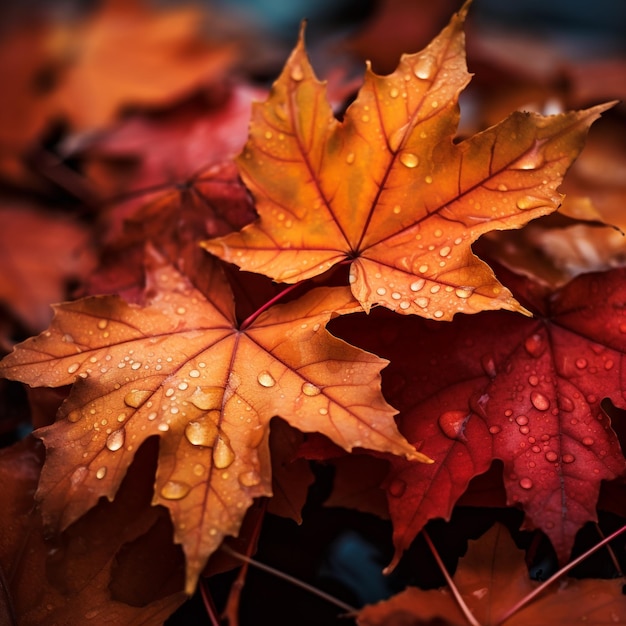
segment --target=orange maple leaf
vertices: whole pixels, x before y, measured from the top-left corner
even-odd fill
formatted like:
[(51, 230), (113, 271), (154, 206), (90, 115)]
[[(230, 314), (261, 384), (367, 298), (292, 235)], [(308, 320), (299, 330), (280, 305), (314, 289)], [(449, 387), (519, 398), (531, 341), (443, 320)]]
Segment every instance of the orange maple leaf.
[(539, 596), (534, 602), (510, 615), (509, 610), (534, 590), (540, 584), (529, 579), (523, 551), (519, 550), (504, 527), (497, 523), (477, 541), (470, 541), (468, 552), (460, 561), (453, 580), (462, 598), (475, 620), (471, 622), (464, 616), (448, 588), (425, 591), (412, 587), (388, 600), (362, 609), (357, 620), (358, 626), (398, 626), (417, 623), (444, 623), (450, 626), (462, 626), (472, 623), (478, 623), (484, 626), (518, 626), (551, 624), (567, 626), (580, 621), (591, 624), (623, 624), (626, 617), (626, 601), (622, 593), (623, 580), (566, 579), (556, 591)]
[(497, 125), (458, 143), (454, 137), (459, 118), (458, 96), (470, 79), (465, 63), (463, 24), (469, 2), (423, 52), (403, 56), (394, 74), (379, 77), (368, 68), (360, 92), (339, 123), (327, 102), (325, 85), (316, 79), (305, 52), (302, 36), (266, 102), (254, 105), (249, 140), (237, 161), (243, 180), (253, 193), (260, 219), (239, 232), (202, 243), (207, 250), (247, 270), (263, 273), (278, 281), (292, 283), (320, 274), (338, 263), (350, 262), (351, 291), (366, 310), (377, 303), (397, 312), (450, 320), (455, 313), (494, 309), (524, 310), (486, 264), (473, 255), (470, 245), (482, 234), (495, 229), (519, 228), (530, 220), (556, 210), (562, 198), (556, 190), (566, 170), (580, 151), (588, 127), (609, 105), (548, 117), (518, 111)]
[(56, 44), (60, 56), (70, 60), (60, 73), (60, 84), (54, 94), (54, 104), (70, 118), (74, 127), (81, 129), (97, 127), (110, 122), (124, 105), (159, 106), (170, 104), (178, 98), (187, 95), (203, 82), (207, 83), (223, 73), (233, 61), (235, 50), (231, 47), (208, 46), (199, 35), (199, 25), (204, 15), (196, 8), (190, 7), (158, 12), (141, 0), (126, 1), (109, 0), (89, 20), (56, 32)]
[(92, 297), (59, 305), (49, 330), (21, 344), (0, 365), (0, 375), (36, 386), (74, 385), (55, 423), (36, 432), (48, 448), (38, 492), (46, 524), (63, 529), (95, 505), (102, 495), (112, 500), (138, 447), (150, 436), (160, 436), (159, 460), (153, 502), (169, 508), (175, 527), (175, 540), (183, 545), (187, 561), (187, 592), (193, 593), (198, 575), (225, 535), (237, 535), (243, 516), (255, 497), (272, 495), (268, 444), (269, 420), (277, 414), (301, 431), (319, 431), (347, 450), (360, 446), (429, 462), (398, 433), (393, 418), (396, 411), (384, 401), (380, 388), (380, 370), (387, 362), (331, 336), (324, 327), (334, 314), (361, 310), (346, 287), (316, 289), (297, 300), (271, 308), (239, 327), (235, 318), (232, 293), (216, 261), (199, 270), (204, 290), (194, 287), (187, 278), (153, 256), (149, 263), (146, 306), (130, 305), (115, 296)]

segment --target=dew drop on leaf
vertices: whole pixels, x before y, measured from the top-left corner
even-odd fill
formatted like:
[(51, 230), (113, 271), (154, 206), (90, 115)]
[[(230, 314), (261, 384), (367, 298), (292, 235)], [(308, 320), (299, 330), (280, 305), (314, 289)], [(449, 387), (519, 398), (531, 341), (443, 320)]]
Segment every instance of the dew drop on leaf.
[(443, 413), (439, 416), (438, 421), (439, 426), (444, 434), (451, 439), (464, 439), (463, 433), (468, 416), (468, 412), (463, 410), (451, 410)]
[(523, 426), (528, 424), (529, 420), (527, 416), (525, 415), (519, 415), (515, 420), (518, 425)]
[(151, 395), (151, 391), (134, 389), (125, 395), (124, 399), (124, 403), (128, 406), (132, 408), (136, 408), (140, 407), (147, 398)]
[(68, 373), (71, 374), (75, 373), (78, 369), (79, 369), (80, 365), (79, 363), (73, 363), (75, 364), (71, 364), (67, 369)]
[(302, 386), (302, 391), (305, 395), (310, 396), (315, 396), (321, 393), (321, 392), (320, 388), (313, 384), (308, 382), (305, 382)]
[(558, 457), (557, 453), (551, 450), (550, 450), (546, 452), (545, 457), (547, 461), (552, 463), (557, 461)]
[(575, 406), (574, 402), (568, 396), (560, 395), (557, 400), (558, 405), (560, 409), (567, 412), (571, 412), (574, 410)]
[(493, 435), (497, 434), (501, 432), (501, 427), (496, 425), (494, 425), (489, 428), (489, 432)]
[(290, 75), (291, 79), (297, 82), (303, 81), (304, 75), (301, 65), (294, 65), (294, 66), (291, 71)]
[(592, 446), (594, 443), (594, 439), (590, 437), (584, 437), (582, 440), (583, 445), (588, 446)]
[(189, 492), (191, 488), (189, 484), (179, 481), (172, 480), (165, 483), (160, 492), (162, 497), (169, 500), (178, 500), (184, 498)]
[(486, 375), (490, 378), (495, 378), (497, 373), (494, 359), (492, 355), (487, 354), (482, 356), (480, 360), (481, 360), (481, 364), (482, 368)]
[(116, 451), (120, 449), (124, 445), (125, 437), (125, 432), (123, 428), (112, 432), (108, 437), (106, 441), (106, 447), (111, 451)]
[(241, 485), (245, 487), (252, 487), (257, 485), (261, 482), (260, 476), (257, 472), (253, 471), (249, 471), (243, 473), (238, 476), (238, 480)]
[(541, 335), (537, 334), (534, 334), (528, 337), (527, 337), (524, 343), (524, 347), (529, 355), (535, 357), (539, 357), (542, 353), (544, 348), (544, 344)]
[(473, 289), (469, 287), (460, 287), (455, 289), (455, 295), (460, 298), (462, 299), (466, 299), (470, 297), (473, 293)]
[(584, 358), (580, 358), (576, 359), (575, 364), (578, 369), (584, 369), (586, 368), (588, 363), (586, 359)]
[(225, 437), (221, 435), (217, 437), (213, 450), (213, 462), (216, 468), (220, 469), (224, 469), (230, 466), (235, 461), (235, 454), (229, 442), (225, 438)]
[(533, 481), (529, 478), (522, 478), (519, 482), (520, 487), (527, 490), (531, 489), (533, 486)]
[(435, 65), (434, 57), (430, 56), (424, 56), (419, 58), (414, 68), (414, 73), (416, 77), (422, 80), (426, 80), (432, 77)]
[(550, 401), (546, 396), (539, 392), (533, 391), (530, 395), (530, 400), (533, 406), (538, 410), (542, 411), (546, 411), (550, 406)]
[(406, 167), (411, 169), (416, 167), (419, 163), (419, 159), (414, 153), (405, 152), (400, 155), (400, 162)]
[(517, 200), (516, 205), (518, 209), (523, 210), (529, 210), (539, 208), (547, 205), (549, 203), (544, 199), (533, 196), (525, 196)]
[(70, 481), (72, 488), (77, 486), (84, 481), (87, 476), (89, 472), (88, 467), (80, 465), (76, 468), (70, 477)]
[(257, 376), (257, 380), (260, 385), (264, 387), (269, 388), (274, 386), (276, 381), (269, 372), (263, 371)]
[(575, 459), (574, 455), (565, 453), (567, 454), (565, 454), (562, 455), (562, 462), (566, 464), (574, 463)]
[(107, 468), (103, 466), (96, 471), (96, 478), (100, 480), (104, 478), (105, 477), (107, 472)]
[(423, 288), (425, 284), (425, 280), (423, 279), (419, 279), (410, 284), (410, 288), (412, 292), (417, 292)]
[(208, 416), (203, 416), (197, 420), (191, 421), (188, 423), (185, 429), (185, 436), (189, 442), (193, 445), (209, 447), (213, 445), (218, 433), (217, 427), (214, 421)]
[(97, 327), (101, 330), (107, 329), (106, 328), (108, 324), (108, 320), (104, 319), (102, 319), (98, 321)]

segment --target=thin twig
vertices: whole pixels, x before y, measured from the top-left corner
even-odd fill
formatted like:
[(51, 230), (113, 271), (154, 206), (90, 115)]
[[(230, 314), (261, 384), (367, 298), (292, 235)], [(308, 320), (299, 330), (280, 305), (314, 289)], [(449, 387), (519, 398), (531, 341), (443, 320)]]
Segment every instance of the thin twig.
[(608, 543), (621, 534), (626, 531), (626, 525), (625, 525), (607, 537), (562, 568), (552, 576), (519, 601), (500, 618), (498, 625), (500, 626), (518, 612), (546, 589), (550, 585), (603, 546)]
[[(615, 569), (616, 573), (618, 577), (623, 577), (624, 575), (621, 569), (620, 564), (613, 550), (610, 545), (606, 545), (607, 551)], [(596, 530), (602, 539), (605, 539), (605, 535), (601, 529), (598, 523), (596, 521), (595, 526)]]
[(232, 556), (257, 568), (289, 582), (294, 585), (306, 590), (350, 613), (355, 613), (359, 610), (309, 584), (294, 577), (244, 555), (223, 544), (221, 549)]
[(211, 595), (207, 588), (205, 579), (201, 579), (199, 587), (204, 606), (207, 614), (211, 622), (212, 626), (220, 626), (217, 611)]
[(451, 591), (460, 609), (468, 621), (473, 626), (481, 626), (480, 622), (475, 617), (463, 599), (451, 576), (448, 572), (436, 548), (430, 538), (426, 530), (423, 530), (422, 533), (426, 542), (432, 553), (441, 571), (444, 576)]

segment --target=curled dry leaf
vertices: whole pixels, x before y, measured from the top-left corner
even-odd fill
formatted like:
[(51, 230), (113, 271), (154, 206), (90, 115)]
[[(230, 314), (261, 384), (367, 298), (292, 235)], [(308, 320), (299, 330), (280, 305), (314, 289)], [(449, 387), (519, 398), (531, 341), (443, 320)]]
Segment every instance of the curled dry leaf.
[(589, 125), (610, 105), (548, 117), (518, 111), (497, 125), (458, 143), (454, 140), (459, 118), (458, 95), (471, 78), (466, 69), (462, 27), (469, 3), (465, 4), (446, 29), (422, 52), (403, 56), (394, 74), (379, 76), (368, 69), (360, 92), (339, 123), (327, 102), (325, 85), (316, 79), (305, 53), (302, 36), (266, 102), (254, 105), (249, 140), (238, 162), (242, 178), (253, 193), (260, 219), (237, 233), (204, 242), (207, 250), (247, 270), (263, 273), (278, 281), (292, 283), (321, 274), (337, 263), (351, 262), (350, 280), (352, 292), (366, 310), (377, 303), (397, 312), (445, 320), (457, 313), (502, 308), (523, 311), (510, 292), (497, 281), (489, 267), (472, 253), (470, 244), (487, 231), (519, 228), (530, 220), (556, 210), (562, 198), (557, 190), (563, 175), (581, 149)]
[(318, 288), (292, 303), (271, 308), (240, 329), (235, 319), (231, 291), (215, 261), (204, 269), (204, 293), (173, 268), (152, 258), (148, 278), (146, 307), (129, 305), (117, 297), (91, 297), (58, 306), (50, 329), (22, 344), (0, 364), (1, 375), (36, 386), (57, 386), (75, 384), (54, 425), (36, 431), (48, 450), (37, 495), (47, 524), (62, 530), (96, 504), (101, 495), (112, 500), (137, 449), (150, 435), (160, 437), (159, 460), (153, 502), (169, 508), (174, 523), (176, 541), (183, 545), (187, 561), (187, 593), (191, 593), (209, 555), (217, 549), (225, 535), (236, 535), (245, 513), (255, 497), (272, 495), (268, 445), (269, 421), (276, 414), (302, 431), (319, 431), (347, 450), (360, 446), (426, 461), (397, 431), (393, 418), (396, 411), (385, 402), (380, 391), (380, 371), (386, 362), (331, 336), (324, 328), (332, 315), (360, 310), (347, 288)]

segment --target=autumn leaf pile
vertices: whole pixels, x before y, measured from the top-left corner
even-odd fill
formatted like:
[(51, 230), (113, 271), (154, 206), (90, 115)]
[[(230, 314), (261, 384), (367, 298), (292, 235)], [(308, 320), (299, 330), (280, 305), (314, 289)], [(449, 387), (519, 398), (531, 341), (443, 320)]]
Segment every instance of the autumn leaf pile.
[[(201, 36), (197, 9), (154, 10), (134, 3), (110, 2), (80, 21), (16, 29), (0, 45), (0, 69), (16, 86), (0, 104), (0, 173), (7, 191), (0, 213), (1, 376), (2, 434), (7, 438), (30, 422), (34, 432), (0, 451), (3, 490), (0, 517), (1, 608), (16, 624), (161, 623), (200, 586), (210, 594), (212, 576), (241, 565), (223, 545), (253, 556), (266, 514), (302, 519), (314, 462), (335, 470), (329, 503), (389, 517), (395, 554), (385, 570), (391, 573), (431, 520), (449, 519), (459, 504), (523, 511), (522, 529), (543, 538), (561, 566), (571, 558), (579, 531), (606, 510), (623, 523), (625, 460), (620, 444), (626, 406), (626, 277), (622, 213), (610, 210), (624, 199), (623, 179), (608, 171), (603, 189), (594, 194), (584, 169), (564, 177), (581, 151), (591, 124), (623, 124), (623, 111), (609, 103), (573, 101), (578, 109), (549, 116), (519, 108), (495, 123), (488, 105), (471, 129), (459, 127), (459, 98), (471, 81), (465, 58), (466, 3), (423, 51), (403, 55), (390, 73), (377, 73), (368, 66), (356, 94), (344, 83), (319, 81), (306, 55), (304, 31), (270, 90), (233, 77), (245, 68), (238, 47)], [(460, 560), (454, 579), (479, 624), (497, 624), (536, 585), (504, 528), (497, 525)], [(572, 623), (572, 601), (587, 593), (589, 623), (626, 623), (626, 605), (619, 581), (576, 580), (511, 615), (511, 623)], [(389, 601), (359, 611), (359, 624), (468, 623), (448, 591), (410, 589)], [(236, 593), (226, 613), (236, 622)]]

